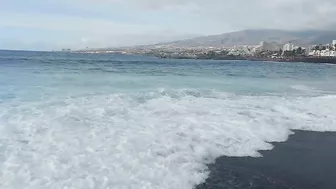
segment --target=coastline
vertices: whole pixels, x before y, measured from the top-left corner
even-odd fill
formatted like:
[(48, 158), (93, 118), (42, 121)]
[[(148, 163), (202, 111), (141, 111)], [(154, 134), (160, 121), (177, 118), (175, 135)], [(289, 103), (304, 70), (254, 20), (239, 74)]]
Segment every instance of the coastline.
[(161, 56), (157, 56), (157, 57), (165, 59), (186, 59), (205, 60), (238, 60), (257, 61), (262, 61), (281, 62), (294, 62), (313, 63), (319, 64), (321, 63), (336, 64), (336, 57), (286, 57), (280, 58), (260, 57), (253, 57), (233, 56), (228, 56), (208, 57), (189, 57), (179, 56), (173, 57)]
[[(111, 53), (111, 52), (106, 53), (96, 52), (97, 53), (88, 53), (90, 54), (120, 54), (139, 55), (151, 57), (155, 57), (165, 59), (170, 59), (201, 60), (238, 60), (245, 61), (243, 60), (252, 61), (273, 62), (290, 62), (294, 63), (296, 62), (305, 63), (328, 64), (336, 64), (336, 57), (325, 57), (319, 56), (321, 57), (313, 56), (305, 56), (283, 57), (269, 57), (247, 56), (221, 55), (215, 56), (211, 56), (195, 55), (191, 56), (177, 55), (164, 55), (148, 53), (121, 53), (115, 52)], [(70, 52), (73, 53), (87, 54), (88, 52), (85, 52), (77, 51), (75, 52)]]
[(208, 165), (210, 172), (208, 179), (202, 184), (195, 187), (195, 189), (284, 189), (334, 189), (336, 185), (336, 181), (334, 177), (336, 174), (336, 152), (333, 150), (336, 143), (336, 132), (324, 132), (296, 131), (286, 142), (278, 143), (274, 143), (274, 149), (269, 151), (261, 151), (262, 157), (258, 158), (246, 157), (220, 157), (212, 164)]

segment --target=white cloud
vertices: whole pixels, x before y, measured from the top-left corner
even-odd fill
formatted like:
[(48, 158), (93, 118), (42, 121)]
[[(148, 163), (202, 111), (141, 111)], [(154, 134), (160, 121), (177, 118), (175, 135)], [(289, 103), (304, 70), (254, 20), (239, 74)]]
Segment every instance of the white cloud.
[[(187, 34), (171, 31), (167, 32), (166, 28), (163, 28), (158, 26), (145, 24), (130, 24), (98, 19), (91, 19), (72, 16), (67, 16), (47, 14), (30, 13), (22, 13), (0, 12), (0, 27), (7, 27), (22, 28), (21, 39), (15, 40), (15, 43), (11, 43), (11, 46), (15, 45), (27, 48), (32, 47), (36, 48), (39, 44), (43, 43), (43, 50), (47, 46), (51, 49), (66, 48), (84, 48), (87, 46), (96, 48), (101, 47), (105, 47), (146, 44), (160, 42), (165, 42), (173, 40), (182, 39), (196, 36), (191, 34)], [(50, 36), (40, 36), (40, 38), (30, 39), (28, 40), (25, 34), (25, 28), (36, 30), (51, 31)], [(52, 38), (58, 33), (69, 37), (60, 40)], [(8, 46), (9, 42), (5, 44), (0, 44), (0, 46)], [(5, 36), (0, 36), (1, 39)]]
[(43, 14), (30, 14), (26, 13), (22, 14), (14, 13), (16, 14), (6, 13), (0, 13), (0, 25), (4, 27), (20, 27), (40, 29), (47, 30), (62, 31), (77, 32), (95, 34), (133, 34), (152, 32), (160, 29), (155, 26), (149, 25), (140, 24), (142, 25), (132, 24), (128, 24), (109, 21), (98, 19), (91, 19), (72, 16), (53, 15)]
[[(71, 34), (71, 38), (56, 41), (50, 40), (47, 44), (52, 44), (55, 48), (68, 46), (72, 48), (81, 48), (85, 46), (100, 47), (141, 44), (169, 41), (194, 36), (194, 34), (215, 34), (223, 33), (235, 30), (260, 28), (297, 30), (298, 29), (335, 29), (336, 23), (335, 17), (336, 13), (336, 0), (322, 0), (318, 1), (314, 0), (74, 0), (72, 1), (60, 0), (61, 4), (69, 9), (84, 10), (83, 12), (91, 12), (85, 18), (80, 16), (57, 14), (53, 14), (30, 12), (22, 13), (6, 11), (0, 11), (0, 27), (8, 27), (29, 28), (43, 30), (57, 31)], [(103, 15), (113, 15), (110, 10), (120, 7), (130, 17), (140, 14), (147, 15), (134, 22), (116, 21), (112, 19), (97, 17), (90, 15), (99, 12)], [(167, 24), (163, 19), (160, 25), (157, 24), (163, 14), (167, 17), (172, 16)], [(148, 12), (154, 13), (157, 17), (150, 18)], [(32, 43), (38, 41), (38, 39), (31, 39)], [(22, 31), (22, 39), (26, 35)], [(144, 21), (144, 18), (149, 19)]]
[(189, 9), (189, 16), (194, 17), (196, 12), (198, 18), (206, 19), (214, 23), (213, 27), (215, 32), (219, 32), (222, 29), (230, 28), (234, 30), (256, 28), (299, 29), (317, 29), (332, 28), (336, 23), (335, 17), (336, 13), (336, 0), (270, 0), (121, 0), (100, 0), (106, 3), (106, 2), (122, 4), (130, 6), (136, 6), (140, 8), (145, 8), (152, 11), (168, 10), (175, 11), (182, 11), (187, 17)]

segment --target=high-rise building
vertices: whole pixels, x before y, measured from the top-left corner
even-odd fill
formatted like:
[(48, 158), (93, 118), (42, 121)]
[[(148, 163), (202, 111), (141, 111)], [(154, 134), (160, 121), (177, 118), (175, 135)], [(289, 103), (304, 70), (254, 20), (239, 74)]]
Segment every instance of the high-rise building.
[(294, 49), (294, 45), (291, 43), (287, 43), (289, 44), (285, 44), (283, 47), (283, 51), (293, 51)]
[(333, 40), (332, 44), (335, 45), (336, 45), (336, 40)]

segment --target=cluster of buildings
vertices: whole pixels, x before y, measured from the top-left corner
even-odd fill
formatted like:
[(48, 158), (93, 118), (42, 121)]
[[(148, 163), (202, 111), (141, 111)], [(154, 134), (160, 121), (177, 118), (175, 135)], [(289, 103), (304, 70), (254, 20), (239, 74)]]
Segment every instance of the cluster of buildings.
[(262, 41), (259, 45), (251, 46), (235, 46), (227, 50), (229, 51), (228, 55), (241, 56), (251, 56), (264, 52), (275, 52), (279, 55), (283, 55), (286, 54), (286, 51), (295, 51), (299, 50), (301, 54), (306, 56), (325, 57), (336, 57), (336, 40), (333, 40), (331, 44), (321, 45), (316, 45), (312, 46), (309, 48), (298, 46), (297, 46), (290, 42), (286, 44), (283, 45), (275, 42), (268, 42)]
[(71, 52), (71, 49), (67, 48), (68, 49), (64, 48), (60, 51), (65, 52)]
[(316, 45), (311, 47), (309, 52), (308, 55), (309, 56), (326, 57), (336, 57), (336, 40), (333, 40), (331, 44), (323, 45)]
[[(148, 55), (152, 56), (180, 58), (181, 57), (185, 58), (212, 57), (224, 57), (228, 56), (243, 57), (275, 58), (290, 57), (298, 57), (296, 56), (305, 57), (336, 57), (336, 40), (333, 40), (331, 44), (321, 45), (315, 45), (310, 47), (306, 47), (298, 46), (290, 42), (286, 44), (282, 44), (275, 42), (269, 42), (263, 41), (256, 45), (236, 45), (232, 47), (211, 47), (207, 46), (191, 47), (177, 47), (165, 44), (163, 45), (156, 45), (139, 47), (135, 47), (116, 49), (107, 49), (91, 50), (77, 51), (83, 53), (104, 53), (127, 54), (135, 54)], [(72, 51), (69, 49), (62, 49), (62, 51)]]
[[(299, 46), (295, 46), (294, 44), (290, 43), (283, 45), (275, 42), (271, 42), (261, 41), (259, 45), (251, 46), (234, 46), (233, 48), (229, 49), (229, 55), (242, 56), (250, 56), (254, 55), (258, 53), (265, 52), (277, 52), (292, 51), (299, 48)], [(304, 49), (303, 47), (300, 48)]]
[(249, 56), (253, 54), (252, 49), (255, 47), (251, 46), (235, 46), (232, 48), (228, 49), (229, 53), (228, 51), (228, 55), (239, 56)]

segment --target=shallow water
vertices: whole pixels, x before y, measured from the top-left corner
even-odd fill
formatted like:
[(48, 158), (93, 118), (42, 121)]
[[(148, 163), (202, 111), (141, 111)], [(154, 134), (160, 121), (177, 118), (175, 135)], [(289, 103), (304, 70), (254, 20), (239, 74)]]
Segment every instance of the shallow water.
[(272, 63), (240, 61), (168, 60), (147, 57), (118, 55), (102, 55), (24, 52), (0, 51), (0, 188), (28, 189), (61, 188), (147, 188), (191, 188), (205, 181), (209, 173), (206, 164), (213, 162), (218, 156), (260, 156), (257, 150), (272, 150), (270, 142), (286, 141), (292, 129), (315, 131), (336, 131), (336, 67), (331, 65), (295, 63)]

